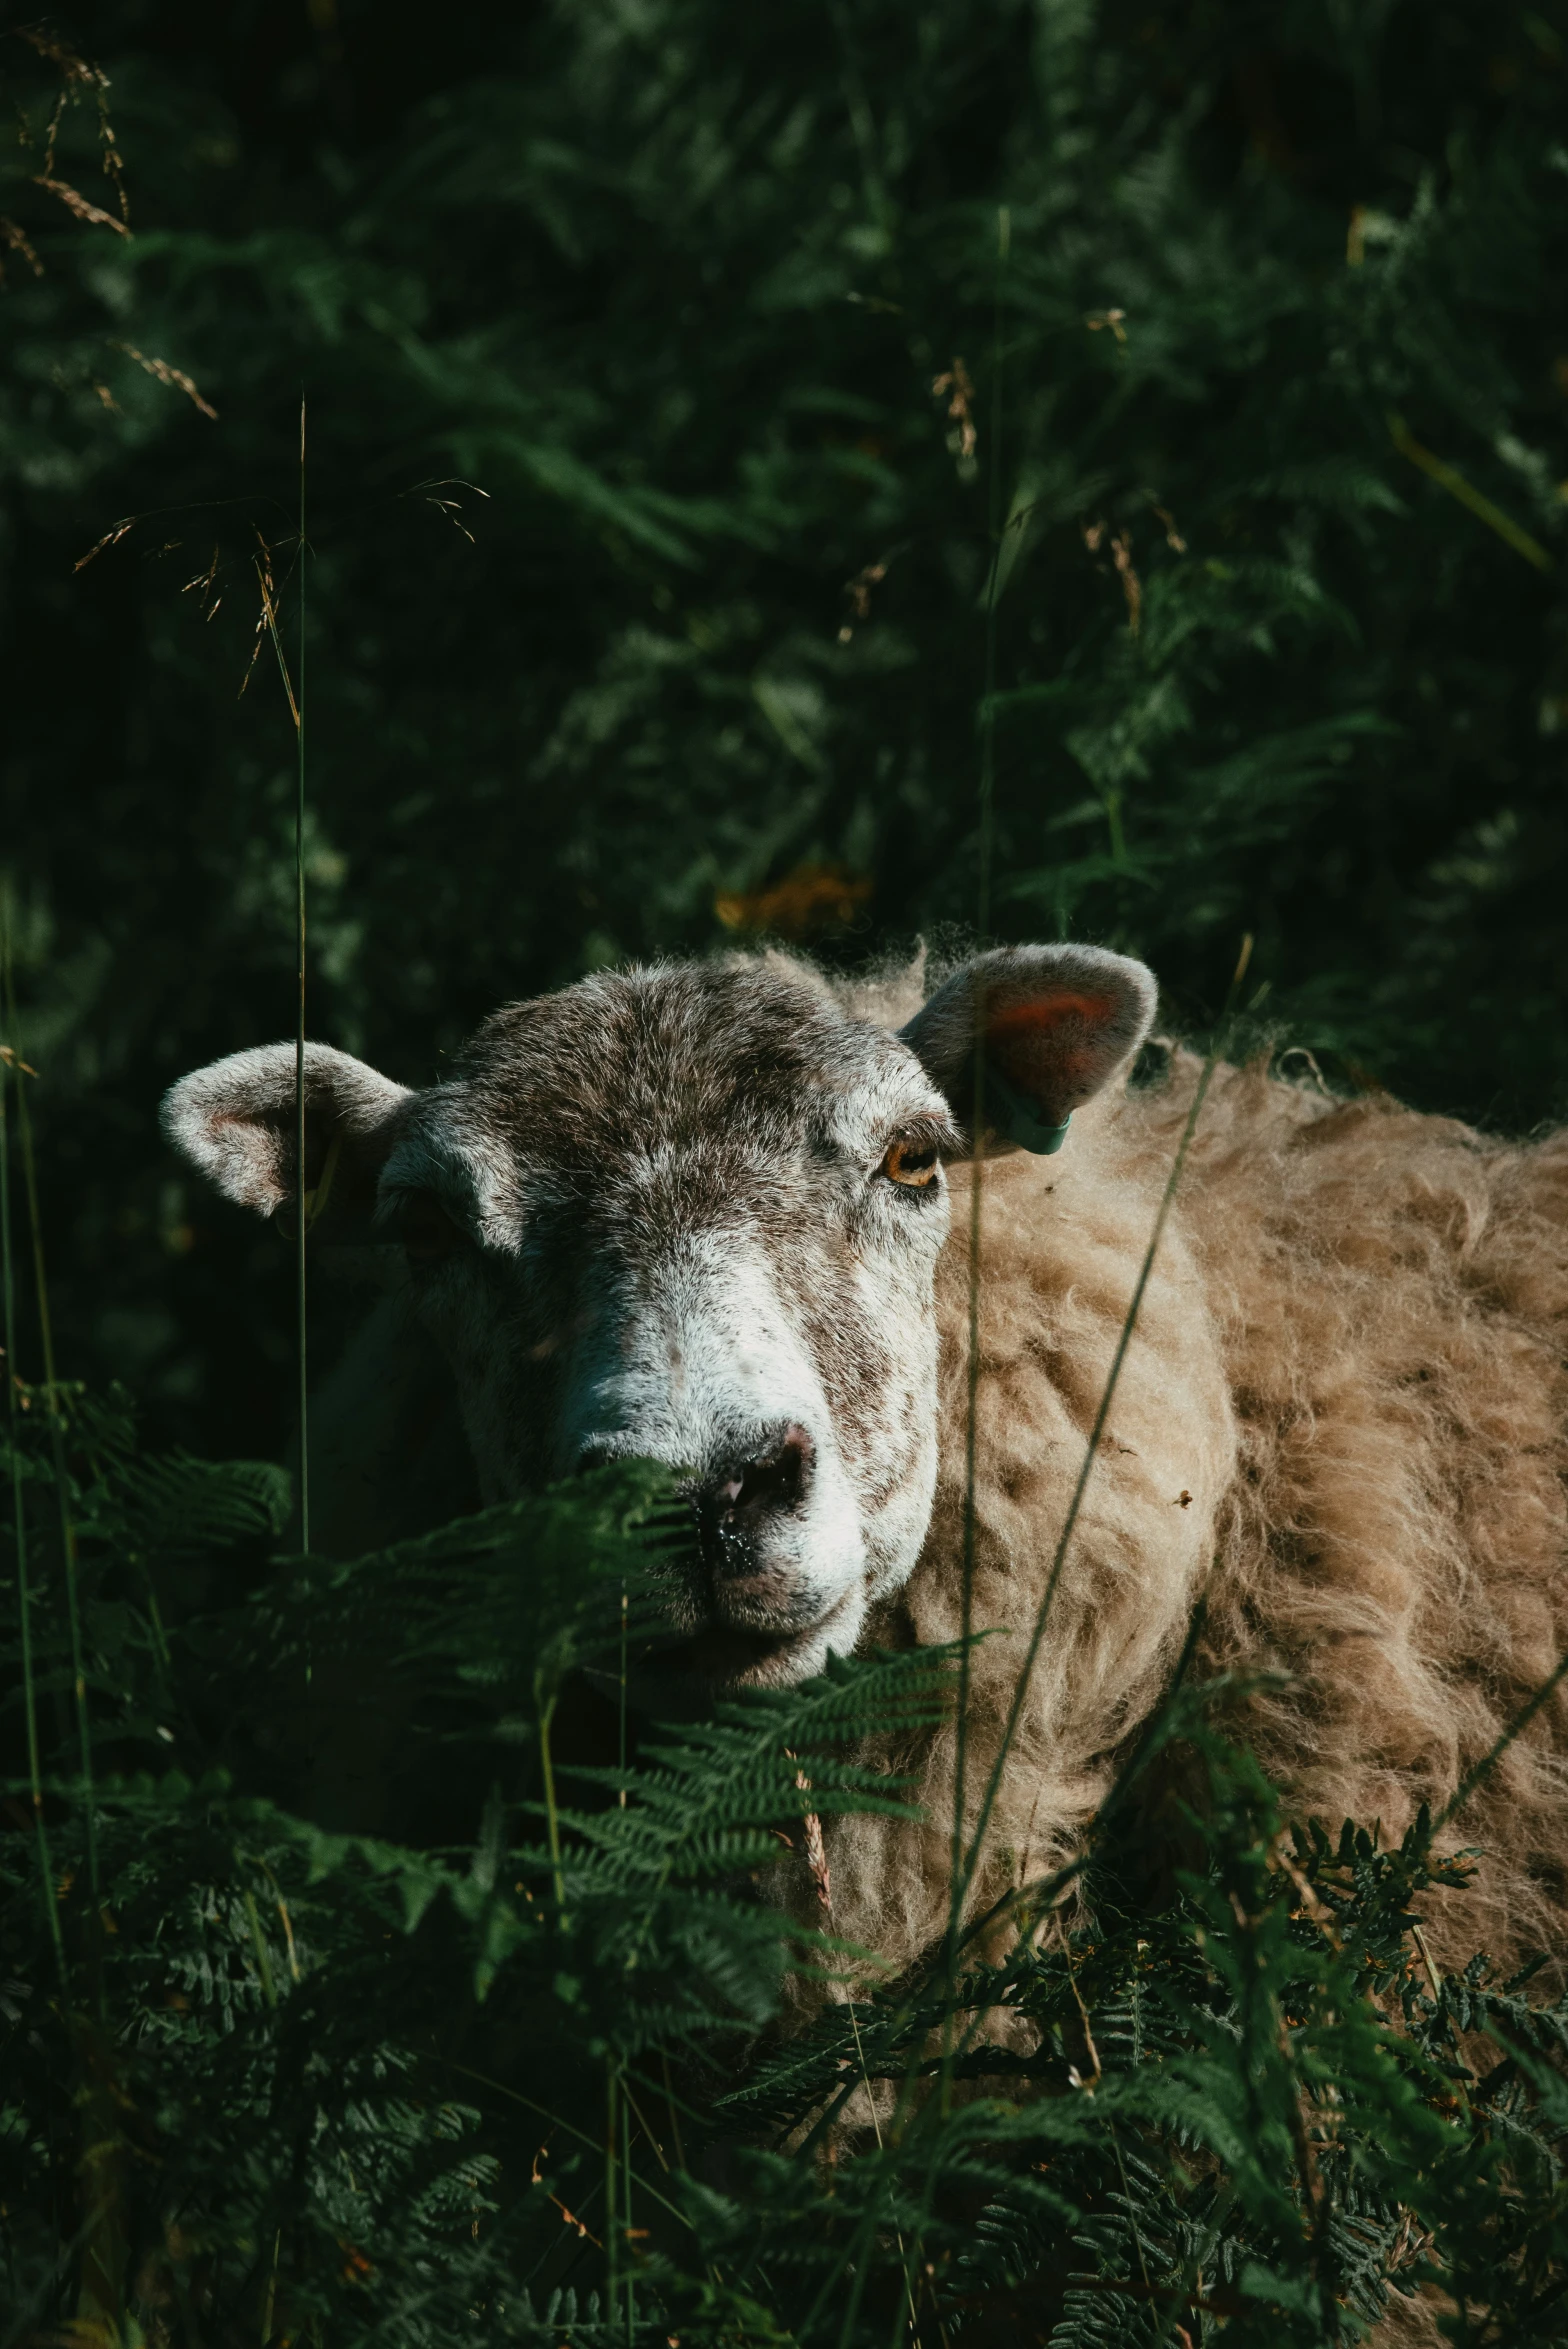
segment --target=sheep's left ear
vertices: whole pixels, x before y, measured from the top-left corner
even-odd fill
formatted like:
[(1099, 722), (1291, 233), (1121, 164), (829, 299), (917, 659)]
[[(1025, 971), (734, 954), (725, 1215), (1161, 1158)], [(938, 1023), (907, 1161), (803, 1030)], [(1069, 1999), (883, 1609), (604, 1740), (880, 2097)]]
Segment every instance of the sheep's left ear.
[(1138, 961), (1087, 945), (1005, 947), (980, 955), (959, 968), (901, 1032), (973, 1140), (977, 1122), (986, 1128), (988, 1151), (1016, 1147), (1047, 1155), (1063, 1147), (1072, 1111), (1102, 1088), (1143, 1042), (1154, 1017), (1158, 991), (1152, 973)]

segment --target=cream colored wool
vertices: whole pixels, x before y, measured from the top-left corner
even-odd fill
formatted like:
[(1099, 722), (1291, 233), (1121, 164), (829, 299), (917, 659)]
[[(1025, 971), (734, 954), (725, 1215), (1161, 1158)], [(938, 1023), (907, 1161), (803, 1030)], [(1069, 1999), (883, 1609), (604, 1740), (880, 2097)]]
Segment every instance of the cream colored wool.
[[(1134, 1730), (1158, 1700), (1206, 1582), (1206, 1667), (1288, 1674), (1288, 1688), (1250, 1698), (1241, 1725), (1299, 1817), (1355, 1818), (1396, 1841), (1424, 1801), (1437, 1809), (1554, 1666), (1567, 1641), (1568, 1138), (1508, 1145), (1378, 1098), (1342, 1104), (1253, 1068), (1216, 1071), (1066, 1559), (970, 1908), (1059, 1861), (1095, 1811)], [(1000, 1627), (976, 1653), (968, 1714), (966, 1810), (971, 1827), (1199, 1069), (1182, 1053), (1162, 1087), (1107, 1095), (1079, 1114), (1061, 1157), (1006, 1156), (983, 1167), (974, 1585), (975, 1628)], [(1442, 1961), (1566, 1947), (1565, 1695), (1559, 1691), (1443, 1839), (1485, 1847), (1474, 1888), (1432, 1899), (1433, 1944)], [(945, 1924), (955, 1762), (950, 1730), (908, 1757), (929, 1822), (921, 1831), (866, 1819), (839, 1822), (831, 1838), (836, 1923), (896, 1965), (928, 1946)], [(942, 1453), (936, 1507), (920, 1566), (872, 1636), (945, 1641), (960, 1631), (968, 1376), (970, 1173), (959, 1169), (940, 1280)]]

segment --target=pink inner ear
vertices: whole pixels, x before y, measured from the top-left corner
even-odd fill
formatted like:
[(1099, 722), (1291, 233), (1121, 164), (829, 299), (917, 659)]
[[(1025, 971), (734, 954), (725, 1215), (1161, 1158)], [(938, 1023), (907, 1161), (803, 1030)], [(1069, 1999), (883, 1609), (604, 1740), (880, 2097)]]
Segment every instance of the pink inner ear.
[(1097, 1024), (1113, 1017), (1119, 1008), (1118, 998), (1109, 994), (1060, 993), (1052, 996), (1026, 999), (991, 1015), (985, 1028), (987, 1043), (1004, 1043), (1010, 1038), (1031, 1032), (1047, 1034), (1065, 1022)]
[(985, 1038), (1002, 1073), (1060, 1113), (1095, 1089), (1101, 1072), (1102, 1052), (1098, 1033), (1121, 1009), (1119, 998), (1111, 993), (1062, 992), (1025, 998), (993, 1013), (986, 1022)]

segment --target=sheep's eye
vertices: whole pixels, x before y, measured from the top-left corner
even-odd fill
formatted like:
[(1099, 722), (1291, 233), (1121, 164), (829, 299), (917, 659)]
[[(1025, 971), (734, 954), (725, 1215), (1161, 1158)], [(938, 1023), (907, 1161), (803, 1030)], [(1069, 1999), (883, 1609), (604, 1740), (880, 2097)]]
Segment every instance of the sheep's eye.
[(905, 1188), (924, 1189), (933, 1183), (938, 1172), (939, 1155), (935, 1145), (895, 1141), (889, 1148), (878, 1170), (891, 1181)]

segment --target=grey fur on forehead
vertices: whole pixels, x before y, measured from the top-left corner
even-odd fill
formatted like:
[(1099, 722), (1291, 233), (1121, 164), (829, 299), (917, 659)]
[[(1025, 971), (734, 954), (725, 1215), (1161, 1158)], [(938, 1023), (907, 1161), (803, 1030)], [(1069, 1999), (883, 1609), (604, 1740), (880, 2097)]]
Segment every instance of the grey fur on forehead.
[(534, 1156), (563, 1161), (629, 1136), (657, 1134), (670, 1142), (730, 1137), (763, 1142), (799, 1131), (803, 1120), (830, 1127), (898, 1103), (941, 1110), (915, 1060), (876, 1017), (862, 1014), (853, 989), (849, 1001), (813, 965), (774, 951), (596, 974), (557, 993), (506, 1007), (488, 1018), (459, 1056), (453, 1075), (473, 1114)]

